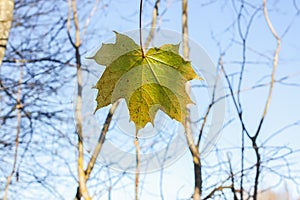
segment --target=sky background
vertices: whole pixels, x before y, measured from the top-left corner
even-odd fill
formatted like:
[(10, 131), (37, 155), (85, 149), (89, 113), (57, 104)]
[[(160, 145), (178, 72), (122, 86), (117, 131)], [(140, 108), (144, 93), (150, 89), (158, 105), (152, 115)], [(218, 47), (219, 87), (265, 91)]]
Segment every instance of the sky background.
[[(299, 17), (292, 1), (268, 1), (268, 7), (270, 18), (277, 32), (282, 38), (282, 44), (276, 78), (289, 77), (284, 83), (276, 83), (269, 111), (258, 140), (261, 142), (284, 127), (294, 123), (299, 123), (300, 109), (299, 105), (300, 96), (299, 91), (300, 77), (299, 58), (300, 42), (298, 38), (300, 34)], [(203, 2), (193, 0), (189, 2), (189, 37), (200, 45), (207, 53), (216, 65), (220, 54), (226, 52), (223, 58), (227, 73), (232, 74), (239, 71), (242, 58), (242, 47), (237, 25), (237, 17), (241, 2), (225, 1), (211, 1)], [(241, 96), (246, 126), (252, 133), (256, 130), (265, 104), (268, 92), (268, 85), (272, 68), (272, 57), (276, 46), (276, 42), (265, 22), (262, 10), (258, 10), (255, 16), (248, 35), (246, 52), (247, 58), (245, 73), (242, 87), (244, 91)], [(141, 177), (142, 190), (140, 190), (141, 199), (160, 199), (161, 191), (166, 199), (185, 198), (192, 194), (193, 184), (193, 168), (190, 154), (188, 151), (171, 166), (164, 169), (162, 191), (160, 186), (160, 172), (151, 173)], [(85, 42), (90, 42), (91, 49), (98, 49), (102, 42), (114, 35), (112, 31), (125, 32), (138, 28), (138, 1), (127, 1), (110, 1), (105, 9), (96, 13), (91, 22), (89, 28), (93, 30), (93, 24), (100, 24), (103, 29), (97, 30), (103, 38), (85, 38)], [(225, 128), (217, 144), (217, 149), (240, 147), (240, 125), (234, 108), (230, 98), (226, 105), (226, 120), (233, 119), (232, 123)], [(162, 1), (160, 8), (158, 26), (162, 28), (181, 32), (181, 1)], [(297, 124), (284, 130), (269, 141), (265, 146), (274, 146), (279, 145), (289, 147), (294, 150), (300, 148), (299, 137), (300, 128)], [(133, 181), (133, 176), (115, 186), (112, 195), (112, 199), (132, 199), (134, 194)], [(144, 2), (143, 25), (148, 26), (151, 20), (152, 6), (152, 1)], [(245, 24), (249, 21), (250, 17), (257, 10), (248, 6), (243, 13), (241, 28), (244, 34), (247, 28)], [(266, 187), (276, 184), (277, 176), (265, 175), (261, 186)], [(299, 153), (287, 158), (295, 164), (291, 167), (292, 171), (299, 169)], [(240, 160), (234, 157), (240, 153), (236, 150), (232, 150), (232, 156), (233, 168), (240, 166)], [(296, 195), (295, 185), (288, 181), (287, 183), (292, 195)], [(205, 159), (206, 163), (211, 164), (215, 162), (215, 156), (208, 155)], [(249, 149), (246, 159), (251, 163), (255, 157)], [(231, 77), (234, 89), (237, 83), (237, 76)], [(257, 84), (267, 84), (263, 87), (250, 89)], [(254, 1), (250, 4), (260, 5), (263, 1)], [(221, 157), (226, 157), (226, 151), (220, 152)], [(274, 190), (282, 191), (282, 184)], [(270, 165), (280, 164), (281, 160)], [(283, 168), (279, 173), (286, 173)], [(267, 154), (272, 152), (266, 149)], [(249, 146), (249, 140), (245, 143)], [(226, 82), (223, 87), (227, 88)]]
[[(272, 100), (258, 140), (259, 144), (263, 144), (261, 151), (263, 159), (275, 158), (291, 150), (295, 153), (276, 161), (268, 161), (268, 165), (262, 165), (265, 170), (274, 170), (273, 176), (269, 173), (263, 175), (263, 181), (260, 185), (261, 190), (277, 184), (280, 178), (275, 173), (288, 175), (289, 173), (285, 167), (277, 167), (284, 164), (285, 158), (291, 165), (291, 176), (299, 179), (297, 174), (300, 167), (300, 154), (296, 152), (300, 146), (300, 102), (300, 39), (300, 10), (300, 0), (269, 0), (267, 5), (271, 22), (278, 34), (282, 38), (282, 42), (277, 71), (275, 76), (276, 80), (286, 79), (275, 83)], [(188, 6), (188, 12), (189, 38), (204, 49), (216, 67), (221, 53), (227, 75), (228, 73), (235, 92), (237, 90), (238, 74), (241, 68), (242, 54), (242, 45), (238, 27), (238, 17), (241, 1), (190, 0)], [(246, 42), (246, 62), (242, 88), (241, 99), (245, 124), (250, 133), (255, 132), (259, 123), (268, 94), (273, 55), (276, 45), (276, 41), (272, 35), (265, 21), (261, 7), (257, 9), (263, 1), (245, 1), (245, 5), (241, 18), (240, 25), (243, 36), (251, 17), (255, 12)], [(104, 0), (99, 2), (98, 8), (91, 19), (85, 33), (81, 35), (84, 44), (81, 49), (84, 58), (90, 55), (100, 48), (101, 44), (114, 36), (113, 30), (122, 33), (138, 29), (139, 23), (138, 19), (139, 0)], [(141, 199), (159, 199), (163, 196), (165, 200), (186, 199), (193, 193), (194, 181), (193, 163), (190, 153), (187, 149), (177, 161), (160, 171), (140, 175), (141, 186), (139, 190)], [(229, 154), (233, 168), (236, 172), (240, 166), (241, 126), (231, 98), (227, 98), (226, 103), (226, 111), (225, 122), (232, 122), (223, 129), (215, 147), (209, 155), (203, 158), (203, 165), (208, 166), (203, 173), (204, 177), (210, 178), (202, 184), (206, 188), (219, 182), (227, 176), (224, 166), (219, 168), (211, 167), (221, 161), (226, 162)], [(123, 176), (119, 171), (99, 167), (99, 171), (92, 172), (100, 179), (109, 180), (100, 186), (94, 179), (88, 181), (93, 193), (100, 195), (105, 199), (118, 199), (131, 200), (134, 196), (134, 175)], [(165, 29), (181, 33), (181, 0), (162, 0), (159, 9), (158, 28)], [(64, 174), (70, 174), (69, 168), (62, 168), (53, 160), (49, 160), (42, 151), (35, 153), (46, 166), (50, 162), (54, 172), (63, 176), (54, 178), (52, 183), (62, 193), (65, 199), (70, 199), (74, 197), (77, 186), (72, 178), (65, 178)], [(203, 113), (208, 105), (208, 98), (198, 86), (203, 83), (195, 83), (193, 93), (198, 103), (199, 113)], [(143, 27), (149, 27), (151, 20), (154, 1), (146, 0), (144, 4), (143, 15)], [(94, 1), (78, 1), (79, 19), (84, 22), (90, 13), (86, 11), (93, 6)], [(59, 92), (63, 101), (70, 102), (74, 100), (75, 80), (70, 85), (66, 85), (65, 90)], [(104, 69), (87, 59), (83, 59), (83, 67), (96, 69), (96, 74), (86, 87), (90, 89), (95, 78), (99, 78)], [(76, 170), (76, 156), (73, 151), (63, 150), (59, 154), (73, 162), (69, 166)], [(85, 139), (85, 150), (91, 151), (98, 132), (91, 132)], [(293, 200), (300, 195), (296, 186), (292, 181), (286, 181)], [(95, 116), (100, 125), (104, 123), (108, 107), (101, 109)], [(251, 149), (246, 148), (246, 162), (248, 166), (254, 163), (254, 155)], [(62, 4), (56, 7), (65, 19), (68, 2), (58, 1)], [(47, 199), (47, 194), (41, 197), (41, 192), (28, 190), (24, 197), (33, 197), (38, 194), (41, 199)], [(64, 45), (57, 41), (52, 41), (52, 44), (40, 44), (52, 51), (51, 45)], [(282, 192), (284, 188), (284, 181), (273, 189), (278, 192)], [(69, 131), (67, 123), (60, 124), (57, 129)], [(92, 109), (95, 103), (93, 99), (84, 105)], [(48, 30), (44, 28), (32, 32), (38, 35)], [(223, 83), (225, 91), (229, 94), (228, 86), (223, 76)], [(111, 184), (113, 189), (111, 195), (107, 192)], [(19, 32), (12, 32), (12, 38), (17, 37)], [(282, 151), (276, 151), (276, 146), (283, 146)], [(61, 16), (54, 16), (50, 19), (54, 21)], [(129, 143), (125, 148), (130, 148), (134, 143)], [(246, 146), (251, 145), (246, 139)], [(97, 167), (102, 166), (99, 160)], [(38, 140), (45, 139), (35, 136)], [(80, 28), (85, 27), (82, 22)], [(74, 134), (74, 141), (78, 140)], [(60, 187), (62, 180), (64, 187)], [(48, 19), (42, 18), (46, 23)], [(41, 128), (36, 130), (46, 131)], [(267, 143), (263, 142), (270, 138)], [(111, 140), (116, 139), (111, 136)]]
[[(288, 147), (295, 150), (300, 148), (299, 137), (300, 128), (298, 124), (290, 125), (294, 123), (299, 123), (300, 109), (299, 103), (300, 97), (299, 89), (300, 77), (299, 58), (300, 42), (298, 38), (300, 31), (299, 15), (292, 1), (269, 1), (267, 5), (271, 21), (276, 31), (282, 38), (282, 43), (276, 79), (277, 80), (287, 76), (287, 80), (281, 83), (276, 83), (270, 107), (258, 141), (263, 141), (284, 127), (290, 126), (272, 139), (264, 146), (274, 146), (279, 145)], [(189, 37), (200, 45), (207, 53), (213, 62), (217, 64), (220, 54), (225, 52), (223, 59), (228, 75), (239, 72), (242, 58), (242, 47), (237, 25), (237, 17), (241, 2), (229, 1), (203, 1), (190, 0), (189, 5)], [(241, 95), (242, 104), (246, 126), (252, 132), (256, 130), (267, 98), (272, 64), (272, 57), (276, 46), (276, 42), (265, 22), (262, 10), (257, 10), (248, 5), (244, 11), (241, 23), (241, 29), (244, 34), (247, 29), (246, 25), (253, 13), (258, 12), (253, 19), (248, 36), (246, 53), (247, 59), (242, 87), (244, 91)], [(93, 30), (93, 24), (101, 24), (102, 30), (95, 30), (103, 37), (92, 40), (85, 38), (86, 42), (91, 43), (91, 49), (98, 49), (102, 42), (114, 35), (112, 31), (125, 32), (138, 28), (138, 1), (127, 1), (109, 1), (106, 8), (96, 13), (89, 28)], [(171, 166), (164, 169), (163, 182), (163, 192), (165, 199), (187, 198), (192, 192), (193, 186), (193, 168), (190, 154), (188, 150), (180, 159)], [(232, 123), (223, 130), (216, 147), (220, 149), (240, 146), (240, 125), (231, 98), (226, 103), (226, 120), (233, 119)], [(181, 1), (162, 1), (159, 12), (160, 16), (158, 26), (163, 29), (169, 29), (181, 33)], [(141, 199), (148, 199), (152, 197), (159, 198), (161, 190), (159, 186), (161, 173), (157, 172), (145, 175), (142, 182)], [(113, 198), (133, 199), (134, 192), (133, 184), (128, 186), (125, 181), (124, 185), (118, 183), (114, 189), (120, 188), (112, 193)], [(143, 25), (147, 26), (150, 24), (153, 2), (147, 0), (144, 4)], [(273, 185), (279, 177), (267, 175), (260, 186), (267, 187)], [(233, 167), (240, 167), (238, 156), (240, 151), (232, 151), (232, 157)], [(214, 156), (207, 156), (204, 161), (209, 164), (216, 162)], [(299, 154), (295, 153), (292, 157), (287, 158), (294, 162), (300, 161)], [(250, 163), (254, 158), (253, 152), (249, 150), (246, 158)], [(292, 195), (296, 195), (295, 186), (288, 182)], [(232, 76), (233, 85), (235, 89), (238, 80), (236, 76)], [(293, 171), (300, 167), (299, 162), (292, 166)], [(262, 5), (262, 1), (252, 1), (253, 5)], [(251, 89), (254, 85), (265, 84), (265, 86)], [(220, 152), (221, 157), (226, 157), (226, 151)], [(273, 152), (265, 149), (266, 154)], [(284, 169), (277, 171), (284, 174)], [(282, 190), (282, 183), (277, 189)], [(133, 183), (130, 178), (127, 183)], [(223, 86), (227, 88), (226, 81)], [(272, 165), (278, 164), (279, 160)]]

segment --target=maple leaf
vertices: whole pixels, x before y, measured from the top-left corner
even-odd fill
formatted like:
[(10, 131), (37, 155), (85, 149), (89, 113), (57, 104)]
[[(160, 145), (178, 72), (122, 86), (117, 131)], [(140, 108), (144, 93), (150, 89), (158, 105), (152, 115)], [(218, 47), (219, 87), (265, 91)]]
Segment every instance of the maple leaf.
[(129, 109), (130, 119), (135, 123), (137, 130), (144, 128), (148, 122), (154, 123), (154, 118), (158, 110), (160, 109), (172, 118), (178, 121), (184, 125), (184, 122), (187, 114), (186, 105), (193, 103), (185, 90), (185, 86), (186, 82), (195, 79), (200, 79), (193, 69), (190, 62), (183, 59), (179, 54), (179, 45), (166, 44), (158, 48), (150, 48), (143, 57), (140, 46), (135, 43), (132, 39), (125, 35), (116, 32), (116, 40), (115, 44), (102, 44), (102, 46), (97, 52), (93, 58), (98, 64), (107, 66), (105, 70), (95, 87), (99, 90), (96, 98), (97, 106), (95, 111), (112, 103), (116, 102), (119, 98), (124, 98)]

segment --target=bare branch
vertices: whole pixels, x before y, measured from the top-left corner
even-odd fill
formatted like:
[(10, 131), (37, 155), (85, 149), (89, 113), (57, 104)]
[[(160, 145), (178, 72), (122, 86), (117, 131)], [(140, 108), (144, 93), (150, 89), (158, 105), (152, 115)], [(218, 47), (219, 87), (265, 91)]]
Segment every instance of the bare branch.
[(146, 49), (148, 48), (150, 43), (154, 36), (154, 33), (157, 21), (158, 11), (159, 6), (160, 2), (160, 0), (156, 0), (152, 14), (152, 18), (151, 29), (145, 43), (144, 48)]
[[(81, 44), (80, 40), (80, 36), (79, 25), (77, 14), (76, 0), (72, 0), (73, 22), (74, 22), (75, 30), (75, 43), (73, 43), (71, 38), (70, 37), (69, 39), (75, 50), (75, 56), (77, 68), (77, 95), (75, 113), (76, 117), (76, 128), (78, 136), (78, 162), (77, 166), (78, 172), (78, 180), (80, 191), (80, 196), (76, 196), (79, 200), (81, 195), (85, 200), (90, 200), (91, 198), (88, 192), (87, 186), (86, 185), (86, 181), (84, 167), (84, 157), (83, 140), (82, 117), (82, 85), (81, 62), (81, 56), (79, 50)], [(68, 14), (68, 32), (69, 38), (70, 36), (70, 12), (69, 10)], [(69, 9), (70, 10), (71, 10), (70, 6), (70, 0), (68, 0)]]
[(279, 54), (281, 46), (281, 40), (277, 33), (276, 32), (272, 24), (268, 15), (267, 7), (266, 4), (266, 0), (263, 1), (264, 13), (265, 19), (270, 30), (277, 42), (277, 47), (274, 53), (273, 64), (273, 69), (271, 77), (271, 81), (269, 91), (269, 93), (266, 104), (265, 105), (264, 111), (259, 124), (256, 132), (254, 136), (252, 137), (256, 138), (257, 137), (259, 133), (265, 118), (270, 104), (273, 92), (274, 85), (275, 79), (275, 74), (277, 69), (278, 61)]
[(21, 99), (21, 93), (23, 77), (23, 67), (21, 64), (20, 69), (20, 74), (18, 90), (17, 97), (17, 103), (16, 107), (17, 111), (17, 128), (15, 142), (15, 149), (13, 165), (12, 170), (10, 174), (7, 178), (6, 184), (5, 187), (4, 200), (7, 200), (8, 198), (9, 185), (10, 185), (13, 174), (14, 175), (16, 168), (18, 155), (19, 139), (20, 132), (21, 128), (21, 110), (22, 106)]

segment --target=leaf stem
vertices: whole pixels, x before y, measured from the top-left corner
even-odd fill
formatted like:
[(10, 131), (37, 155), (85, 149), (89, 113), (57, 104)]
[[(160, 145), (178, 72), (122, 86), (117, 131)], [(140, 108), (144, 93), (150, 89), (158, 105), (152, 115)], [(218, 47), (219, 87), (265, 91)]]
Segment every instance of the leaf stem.
[(140, 7), (139, 20), (139, 24), (140, 38), (140, 45), (143, 59), (145, 56), (142, 41), (142, 8), (143, 0), (140, 0)]

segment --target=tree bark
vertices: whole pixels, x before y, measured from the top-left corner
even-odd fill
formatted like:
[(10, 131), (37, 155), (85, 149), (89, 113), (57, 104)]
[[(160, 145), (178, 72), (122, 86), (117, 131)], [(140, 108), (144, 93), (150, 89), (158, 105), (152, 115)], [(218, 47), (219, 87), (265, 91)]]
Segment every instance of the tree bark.
[(13, 17), (14, 5), (14, 0), (1, 0), (0, 3), (0, 67), (2, 64), (2, 60), (4, 56), (8, 39), (9, 34)]

